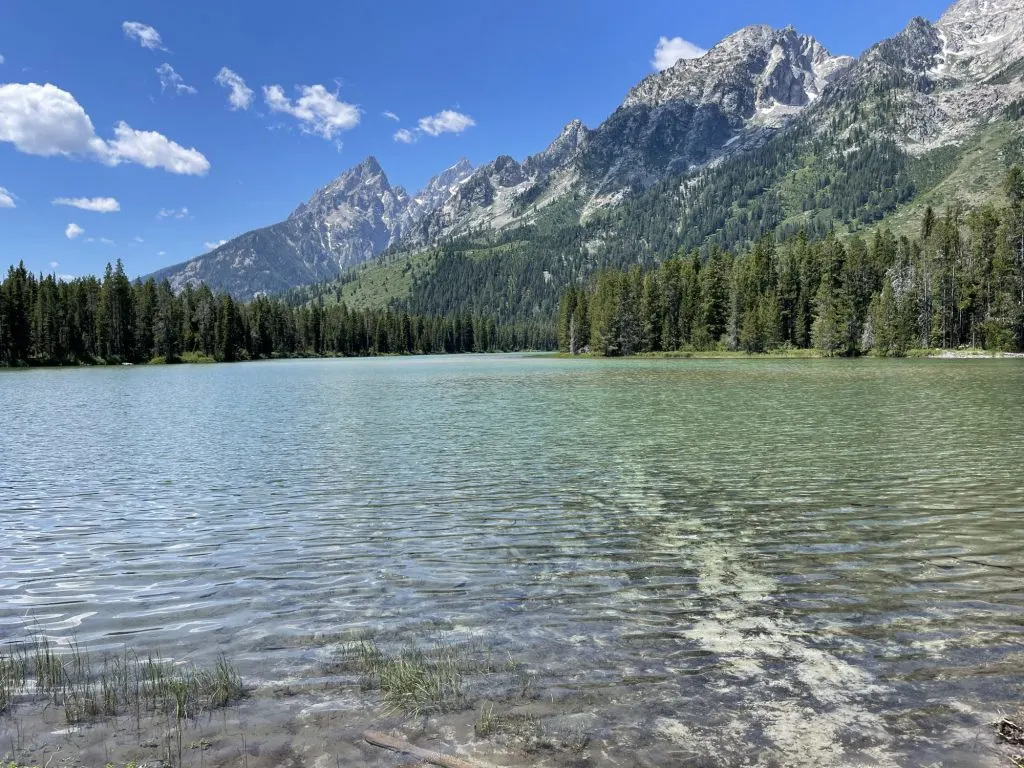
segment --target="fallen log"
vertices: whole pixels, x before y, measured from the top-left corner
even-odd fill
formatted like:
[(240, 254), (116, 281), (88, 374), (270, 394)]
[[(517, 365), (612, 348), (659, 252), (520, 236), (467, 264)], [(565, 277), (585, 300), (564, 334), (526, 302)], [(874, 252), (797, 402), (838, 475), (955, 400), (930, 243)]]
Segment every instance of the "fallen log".
[(418, 747), (407, 741), (381, 732), (369, 730), (363, 733), (363, 739), (369, 744), (392, 751), (412, 756), (427, 763), (445, 768), (484, 768), (479, 765), (456, 757)]

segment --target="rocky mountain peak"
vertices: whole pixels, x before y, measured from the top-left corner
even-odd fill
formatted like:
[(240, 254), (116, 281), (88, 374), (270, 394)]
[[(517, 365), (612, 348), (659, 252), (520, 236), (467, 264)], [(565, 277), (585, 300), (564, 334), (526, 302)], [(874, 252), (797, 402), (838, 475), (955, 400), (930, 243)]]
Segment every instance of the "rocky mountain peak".
[(747, 120), (758, 110), (766, 110), (779, 106), (801, 108), (816, 98), (835, 75), (853, 61), (849, 57), (833, 57), (814, 37), (801, 35), (792, 27), (776, 30), (766, 25), (747, 26), (727, 37), (699, 58), (681, 60), (667, 70), (650, 76), (629, 92), (623, 104), (625, 109), (643, 105), (654, 107), (683, 100), (695, 105), (716, 103), (733, 119)]
[(559, 134), (545, 150), (526, 159), (523, 165), (528, 174), (544, 174), (564, 166), (584, 147), (589, 131), (580, 119), (575, 119), (562, 128)]
[(449, 189), (452, 185), (464, 180), (473, 173), (474, 168), (471, 162), (463, 156), (458, 162), (444, 170), (429, 180), (423, 191), (428, 192), (432, 190), (444, 189), (451, 193)]
[(323, 212), (335, 209), (346, 202), (358, 204), (370, 198), (379, 198), (386, 193), (393, 193), (386, 175), (375, 157), (369, 156), (357, 165), (348, 169), (326, 185), (317, 190), (307, 201), (296, 208), (289, 218), (294, 218), (307, 215), (311, 212)]
[(474, 168), (471, 162), (463, 156), (458, 162), (442, 171), (428, 181), (424, 188), (411, 199), (414, 205), (410, 207), (407, 217), (410, 224), (419, 219), (423, 213), (434, 209), (441, 205), (455, 193), (461, 184), (473, 174)]
[(997, 77), (1019, 63), (1024, 57), (1024, 0), (959, 0), (944, 13), (936, 25), (942, 42), (942, 52), (935, 71), (940, 74), (986, 80)]

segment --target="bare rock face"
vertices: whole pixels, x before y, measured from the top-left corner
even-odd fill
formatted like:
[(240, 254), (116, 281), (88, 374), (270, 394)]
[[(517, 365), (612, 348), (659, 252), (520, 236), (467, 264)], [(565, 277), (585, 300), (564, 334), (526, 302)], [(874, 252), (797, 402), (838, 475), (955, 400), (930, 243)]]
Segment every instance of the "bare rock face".
[(778, 129), (819, 98), (826, 88), (854, 60), (831, 55), (816, 39), (799, 34), (791, 27), (777, 31), (767, 26), (749, 26), (729, 36), (698, 59), (681, 60), (668, 69), (647, 78), (631, 90), (622, 105), (592, 136), (588, 172), (597, 186), (594, 197), (614, 200), (623, 192), (644, 188), (671, 174), (699, 167), (750, 143), (739, 140), (755, 133), (763, 138), (770, 134), (760, 128)]
[(1023, 74), (1020, 64), (1024, 56), (1024, 2), (1020, 0), (960, 0), (947, 10), (936, 26), (943, 45), (937, 68), (937, 74), (965, 78), (978, 82), (987, 82)]
[(496, 229), (530, 220), (535, 213), (569, 193), (582, 194), (588, 199), (587, 211), (617, 202), (630, 193), (645, 188), (673, 173), (684, 172), (760, 142), (813, 102), (853, 59), (833, 56), (815, 40), (791, 29), (775, 30), (766, 26), (751, 26), (731, 35), (698, 59), (681, 60), (668, 70), (649, 76), (629, 92), (620, 108), (594, 131), (575, 120), (565, 126), (548, 148), (518, 164), (504, 156), (477, 171), (477, 176), (423, 221), (405, 242), (411, 247), (421, 247), (439, 238), (461, 234), (480, 227)]
[(857, 105), (862, 125), (893, 140), (911, 155), (920, 155), (942, 146), (955, 144), (1001, 114), (1007, 106), (1024, 95), (1024, 0), (961, 0), (948, 9), (937, 23), (915, 17), (901, 33), (873, 47), (844, 73), (840, 83), (831, 90), (819, 117), (823, 119)]

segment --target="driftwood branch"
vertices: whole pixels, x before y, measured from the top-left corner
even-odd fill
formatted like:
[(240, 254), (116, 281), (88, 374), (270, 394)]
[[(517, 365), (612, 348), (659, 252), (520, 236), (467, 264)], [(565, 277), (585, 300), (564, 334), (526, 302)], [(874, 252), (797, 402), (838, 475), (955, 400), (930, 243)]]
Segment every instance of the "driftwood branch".
[(1004, 741), (1008, 743), (1020, 746), (1024, 746), (1024, 726), (1012, 719), (1008, 718), (1003, 718), (991, 724), (996, 730), (998, 736)]
[(427, 763), (445, 768), (483, 768), (480, 765), (452, 756), (418, 747), (407, 741), (381, 732), (369, 730), (363, 733), (363, 739), (369, 744), (392, 751), (412, 756)]

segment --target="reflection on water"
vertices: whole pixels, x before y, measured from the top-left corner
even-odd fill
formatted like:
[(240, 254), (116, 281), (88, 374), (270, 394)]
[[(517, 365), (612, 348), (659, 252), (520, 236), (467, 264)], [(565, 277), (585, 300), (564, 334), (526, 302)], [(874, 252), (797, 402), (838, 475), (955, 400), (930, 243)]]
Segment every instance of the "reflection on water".
[(905, 765), (956, 754), (963, 764), (987, 764), (975, 740), (978, 724), (1018, 698), (1024, 643), (1024, 479), (1024, 366), (1017, 361), (733, 361), (627, 362), (473, 357), (264, 363), (229, 366), (14, 372), (0, 374), (6, 428), (0, 436), (0, 640), (38, 631), (99, 649), (129, 646), (204, 660), (225, 649), (251, 678), (274, 680), (320, 674), (306, 639), (356, 630), (411, 640), (442, 629), (448, 639), (478, 637), (529, 662), (549, 690), (599, 696), (604, 739), (625, 745), (641, 731), (657, 742), (652, 762), (713, 757), (722, 763)]

